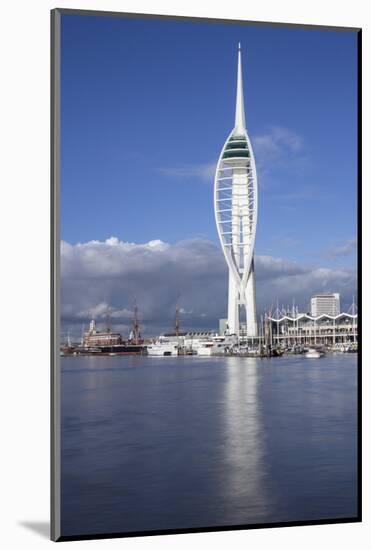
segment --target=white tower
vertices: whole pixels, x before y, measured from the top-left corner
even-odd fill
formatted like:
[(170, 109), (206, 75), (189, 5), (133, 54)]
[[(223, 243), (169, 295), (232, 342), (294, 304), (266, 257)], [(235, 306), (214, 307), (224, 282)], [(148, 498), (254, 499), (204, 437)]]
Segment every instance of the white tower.
[(239, 43), (238, 54), (237, 87), (235, 125), (225, 143), (218, 161), (214, 183), (214, 206), (217, 229), (223, 251), (229, 270), (228, 313), (228, 328), (230, 334), (240, 334), (240, 314), (245, 310), (247, 336), (252, 337), (257, 336), (254, 260), (254, 249), (257, 219), (257, 212), (258, 200), (256, 167), (252, 148), (246, 128), (244, 105), (241, 60), (241, 49)]

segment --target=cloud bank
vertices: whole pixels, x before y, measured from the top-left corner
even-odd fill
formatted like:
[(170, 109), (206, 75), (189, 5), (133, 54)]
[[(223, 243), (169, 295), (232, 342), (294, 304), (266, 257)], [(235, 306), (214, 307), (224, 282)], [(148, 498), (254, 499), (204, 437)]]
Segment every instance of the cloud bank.
[[(74, 245), (61, 241), (61, 303), (62, 329), (64, 333), (68, 330), (75, 336), (81, 334), (82, 327), (93, 317), (103, 324), (108, 311), (115, 328), (126, 334), (129, 330), (135, 303), (137, 303), (143, 332), (147, 335), (153, 335), (173, 328), (176, 303), (180, 307), (182, 328), (207, 329), (217, 328), (219, 318), (225, 317), (227, 301), (227, 269), (220, 247), (215, 243), (201, 239), (183, 240), (172, 245), (156, 239), (144, 244), (128, 243), (112, 237), (104, 241), (92, 241)], [(306, 310), (310, 296), (314, 293), (331, 291), (340, 292), (344, 305), (351, 302), (356, 286), (355, 270), (345, 269), (313, 268), (283, 259), (269, 256), (257, 256), (255, 261), (258, 310), (262, 311), (278, 300), (282, 304), (291, 304), (293, 299)]]

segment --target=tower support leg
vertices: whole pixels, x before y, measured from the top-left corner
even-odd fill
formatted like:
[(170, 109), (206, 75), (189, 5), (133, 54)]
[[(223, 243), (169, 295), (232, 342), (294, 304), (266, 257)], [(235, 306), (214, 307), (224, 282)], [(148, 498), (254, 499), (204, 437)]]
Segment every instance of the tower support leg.
[(250, 274), (247, 283), (245, 292), (246, 322), (247, 335), (250, 337), (256, 337), (258, 333), (257, 327), (256, 308), (255, 276), (254, 269), (254, 263), (252, 262)]
[(233, 276), (230, 272), (229, 277), (228, 302), (228, 321), (229, 333), (239, 335), (239, 320), (238, 289)]

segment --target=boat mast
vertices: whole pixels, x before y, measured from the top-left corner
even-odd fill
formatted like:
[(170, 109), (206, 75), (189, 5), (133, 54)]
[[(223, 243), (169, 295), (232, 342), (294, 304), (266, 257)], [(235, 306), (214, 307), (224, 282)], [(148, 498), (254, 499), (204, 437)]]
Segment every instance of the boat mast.
[(140, 334), (138, 318), (138, 308), (136, 304), (135, 303), (134, 312), (133, 325), (133, 329), (134, 343), (137, 345), (139, 342), (140, 338)]
[(175, 333), (177, 337), (179, 337), (180, 327), (180, 320), (179, 313), (180, 313), (178, 304), (176, 305), (175, 318)]

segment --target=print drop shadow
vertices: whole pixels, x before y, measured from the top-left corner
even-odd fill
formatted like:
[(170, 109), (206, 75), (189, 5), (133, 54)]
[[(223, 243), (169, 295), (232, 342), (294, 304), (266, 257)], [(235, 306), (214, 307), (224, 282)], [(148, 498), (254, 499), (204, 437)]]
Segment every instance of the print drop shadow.
[(31, 530), (39, 535), (43, 538), (45, 538), (49, 539), (50, 537), (50, 523), (46, 521), (19, 521), (18, 524), (30, 530)]

